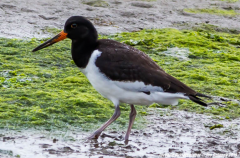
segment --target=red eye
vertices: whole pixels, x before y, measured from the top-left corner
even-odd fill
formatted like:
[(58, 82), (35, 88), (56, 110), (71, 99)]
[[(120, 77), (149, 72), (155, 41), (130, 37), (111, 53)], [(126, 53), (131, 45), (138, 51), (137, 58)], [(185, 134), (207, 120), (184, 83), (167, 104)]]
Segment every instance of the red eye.
[(77, 23), (76, 25), (75, 23), (71, 25), (71, 28), (76, 28), (77, 27)]

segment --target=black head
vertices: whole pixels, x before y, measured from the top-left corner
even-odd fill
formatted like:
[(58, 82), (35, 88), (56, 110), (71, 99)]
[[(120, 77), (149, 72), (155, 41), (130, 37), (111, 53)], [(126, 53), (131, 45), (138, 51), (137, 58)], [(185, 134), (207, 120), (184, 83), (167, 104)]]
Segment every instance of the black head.
[(85, 18), (81, 16), (71, 16), (66, 22), (64, 28), (64, 30), (57, 35), (51, 39), (40, 45), (33, 50), (33, 52), (44, 48), (49, 46), (55, 43), (65, 39), (65, 38), (69, 38), (73, 41), (81, 42), (84, 41), (92, 43), (97, 41), (98, 36), (97, 32), (95, 28), (91, 22)]
[(79, 41), (88, 38), (92, 38), (97, 40), (98, 37), (97, 32), (95, 28), (91, 22), (85, 18), (81, 16), (71, 16), (66, 22), (64, 28), (64, 32), (67, 33), (67, 37), (73, 40), (77, 40)]

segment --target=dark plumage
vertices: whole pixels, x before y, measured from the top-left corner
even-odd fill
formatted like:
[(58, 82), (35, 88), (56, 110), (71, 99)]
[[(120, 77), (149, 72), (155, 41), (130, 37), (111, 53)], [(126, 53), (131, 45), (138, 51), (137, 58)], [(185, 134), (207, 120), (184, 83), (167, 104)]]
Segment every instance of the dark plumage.
[[(187, 96), (193, 101), (204, 106), (208, 105), (196, 96), (204, 97), (208, 97), (208, 96), (198, 93), (186, 85), (175, 78), (168, 74), (162, 69), (147, 55), (139, 50), (125, 44), (120, 43), (116, 41), (105, 39), (101, 39), (103, 40), (98, 40), (98, 44), (97, 49), (103, 52), (100, 57), (96, 60), (96, 66), (99, 67), (100, 71), (104, 74), (110, 79), (114, 81), (141, 81), (148, 85), (157, 86), (163, 88), (164, 92), (174, 93), (181, 92)], [(151, 93), (149, 91), (144, 93)]]

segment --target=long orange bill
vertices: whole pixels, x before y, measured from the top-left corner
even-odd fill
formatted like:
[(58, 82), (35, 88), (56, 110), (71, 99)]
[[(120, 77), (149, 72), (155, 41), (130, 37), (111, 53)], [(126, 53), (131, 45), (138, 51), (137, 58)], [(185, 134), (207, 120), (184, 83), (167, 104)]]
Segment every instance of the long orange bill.
[(67, 39), (67, 33), (66, 33), (63, 31), (60, 32), (60, 33), (51, 39), (45, 42), (34, 49), (31, 51), (34, 52), (49, 46), (60, 41), (65, 39), (66, 37)]

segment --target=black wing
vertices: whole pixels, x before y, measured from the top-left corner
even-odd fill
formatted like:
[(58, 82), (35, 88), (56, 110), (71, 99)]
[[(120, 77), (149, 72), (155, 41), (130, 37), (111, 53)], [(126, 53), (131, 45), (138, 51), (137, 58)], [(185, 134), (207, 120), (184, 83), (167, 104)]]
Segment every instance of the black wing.
[[(97, 49), (102, 52), (101, 56), (96, 59), (96, 65), (104, 75), (112, 80), (117, 81), (130, 81), (132, 82), (137, 81), (142, 82), (146, 85), (156, 86), (162, 88), (164, 92), (175, 93), (183, 93), (187, 96), (193, 101), (199, 104), (206, 106), (206, 103), (202, 102), (197, 96), (208, 97), (204, 95), (196, 92), (186, 85), (175, 78), (168, 74), (162, 69), (149, 57), (144, 53), (137, 49), (127, 45), (111, 40), (103, 39), (98, 41), (99, 43)], [(151, 92), (150, 88), (149, 91), (144, 93)]]

